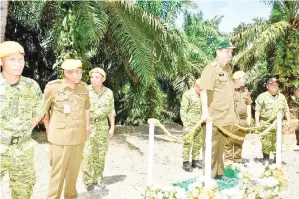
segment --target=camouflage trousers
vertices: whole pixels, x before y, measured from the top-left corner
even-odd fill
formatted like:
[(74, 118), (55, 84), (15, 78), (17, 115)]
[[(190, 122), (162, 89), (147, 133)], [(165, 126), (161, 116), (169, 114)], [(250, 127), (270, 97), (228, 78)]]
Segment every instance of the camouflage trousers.
[[(192, 160), (199, 160), (200, 148), (201, 150), (202, 145), (202, 141), (201, 128), (199, 128), (196, 132), (193, 138), (188, 139), (184, 141), (183, 146), (182, 156), (183, 158), (183, 162), (189, 161), (190, 159), (190, 154), (191, 152), (191, 156)], [(184, 131), (183, 135), (186, 135), (190, 132)], [(190, 127), (189, 130), (193, 128), (191, 127)]]
[(33, 191), (33, 187), (36, 181), (35, 174), (33, 159), (34, 153), (34, 148), (32, 147), (24, 152), (23, 154), (18, 156), (14, 156), (10, 155), (12, 151), (8, 151), (4, 154), (1, 154), (1, 169), (0, 181), (4, 176), (5, 175), (7, 171), (9, 176), (10, 182), (9, 182), (12, 192), (12, 199), (30, 199), (31, 195)]
[[(263, 153), (270, 154), (271, 152), (276, 153), (276, 135), (277, 129), (275, 128), (273, 128), (269, 133), (261, 138), (262, 147), (262, 151)], [(261, 121), (261, 125), (264, 125), (266, 122), (265, 121)]]
[(267, 135), (262, 137), (261, 139), (262, 147), (262, 152), (268, 154), (270, 154), (272, 152), (276, 153), (276, 128), (274, 129), (272, 129)]
[(98, 183), (102, 178), (105, 164), (105, 157), (108, 150), (108, 133), (109, 127), (97, 126), (93, 126), (92, 124), (91, 132), (90, 136), (86, 142), (84, 147), (83, 156), (82, 166), (81, 168), (83, 175), (83, 183), (87, 185), (88, 184)]

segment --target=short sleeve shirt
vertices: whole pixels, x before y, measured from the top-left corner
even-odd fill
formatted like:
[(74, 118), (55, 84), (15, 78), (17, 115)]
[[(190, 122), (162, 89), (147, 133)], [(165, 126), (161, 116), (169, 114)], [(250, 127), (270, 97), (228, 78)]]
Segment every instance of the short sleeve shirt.
[(234, 83), (233, 83), (231, 70), (229, 65), (223, 66), (215, 61), (205, 67), (201, 75), (200, 87), (207, 90), (209, 114), (217, 123), (224, 126), (231, 125), (237, 123), (237, 114), (235, 110), (234, 97)]

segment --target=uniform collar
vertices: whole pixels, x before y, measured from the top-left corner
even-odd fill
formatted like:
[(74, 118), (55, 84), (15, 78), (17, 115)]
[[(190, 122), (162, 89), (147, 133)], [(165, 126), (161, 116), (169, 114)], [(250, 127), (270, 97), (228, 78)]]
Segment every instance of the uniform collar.
[(272, 94), (268, 91), (265, 92), (269, 93), (267, 94), (273, 98), (277, 98), (280, 94), (279, 92), (274, 96), (275, 95), (270, 95)]
[[(0, 72), (0, 83), (1, 85), (6, 84), (10, 85), (4, 77), (2, 72), (1, 74)], [(18, 82), (15, 86), (17, 86), (23, 82), (24, 78), (21, 74), (20, 77), (20, 78)]]

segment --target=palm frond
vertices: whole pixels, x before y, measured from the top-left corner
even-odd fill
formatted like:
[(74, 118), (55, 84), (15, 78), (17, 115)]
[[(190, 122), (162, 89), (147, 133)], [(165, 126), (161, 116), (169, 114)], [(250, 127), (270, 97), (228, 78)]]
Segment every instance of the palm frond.
[(249, 24), (242, 23), (236, 28), (235, 28), (233, 32), (228, 36), (232, 43), (239, 49), (243, 49), (247, 48), (248, 44), (248, 42), (252, 42), (258, 38), (260, 34), (268, 28), (269, 23), (265, 20), (261, 18), (256, 18), (253, 23)]
[(109, 3), (110, 19), (110, 29), (111, 35), (115, 40), (119, 47), (128, 58), (129, 56), (129, 65), (132, 70), (138, 77), (142, 83), (149, 84), (153, 82), (155, 76), (164, 75), (171, 77), (175, 74), (178, 68), (184, 68), (179, 65), (184, 64), (181, 57), (183, 53), (180, 45), (182, 42), (180, 35), (175, 31), (167, 30), (167, 26), (160, 20), (152, 16), (139, 7), (125, 2), (124, 3), (115, 2)]
[(84, 1), (80, 3), (78, 3), (74, 8), (74, 12), (76, 13), (76, 17), (77, 25), (76, 23), (77, 30), (76, 30), (80, 36), (87, 43), (89, 40), (91, 44), (92, 43), (100, 41), (103, 37), (105, 32), (107, 31), (108, 19), (107, 9), (104, 2), (92, 1)]
[(238, 64), (242, 70), (248, 70), (253, 67), (256, 62), (265, 55), (266, 52), (270, 46), (274, 46), (278, 40), (280, 38), (286, 34), (286, 30), (290, 27), (290, 24), (284, 21), (282, 21), (269, 25), (267, 29), (260, 34), (259, 38), (258, 38), (254, 41), (253, 42), (253, 46), (250, 48), (248, 48), (243, 51), (233, 58), (233, 65), (234, 65)]

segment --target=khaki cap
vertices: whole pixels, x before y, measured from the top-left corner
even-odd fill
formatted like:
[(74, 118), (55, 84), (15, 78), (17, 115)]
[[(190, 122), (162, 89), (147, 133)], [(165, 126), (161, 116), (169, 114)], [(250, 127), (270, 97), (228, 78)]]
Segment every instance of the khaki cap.
[(89, 73), (89, 77), (90, 75), (91, 77), (92, 73), (97, 73), (101, 74), (104, 78), (105, 80), (106, 78), (106, 74), (104, 70), (102, 68), (96, 67), (97, 68), (93, 68)]
[(66, 60), (62, 63), (61, 68), (65, 70), (72, 70), (78, 68), (82, 68), (82, 64), (81, 60), (72, 59), (68, 59)]
[(237, 71), (233, 74), (233, 78), (234, 80), (239, 79), (245, 76), (245, 72), (241, 71)]
[(275, 78), (270, 78), (267, 82), (266, 86), (267, 85), (270, 84), (274, 82), (275, 82), (279, 83), (277, 79)]
[(12, 54), (19, 53), (24, 54), (24, 49), (18, 42), (12, 41), (5, 41), (0, 44), (0, 56), (1, 58), (4, 57), (8, 56)]

